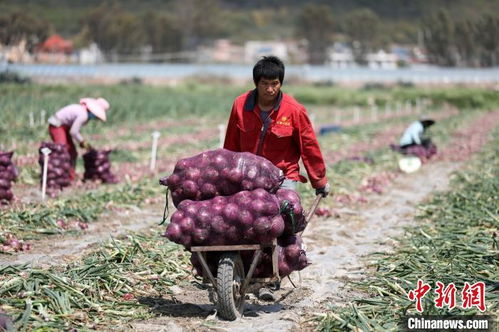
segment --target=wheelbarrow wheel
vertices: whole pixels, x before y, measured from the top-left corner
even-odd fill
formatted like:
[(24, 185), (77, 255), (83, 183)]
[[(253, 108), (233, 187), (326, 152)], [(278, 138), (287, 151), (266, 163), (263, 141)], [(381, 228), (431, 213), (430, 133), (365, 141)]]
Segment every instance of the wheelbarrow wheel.
[(217, 300), (217, 310), (220, 317), (227, 320), (234, 320), (241, 316), (244, 308), (245, 301), (244, 294), (239, 293), (244, 280), (244, 267), (240, 255), (237, 253), (230, 253), (224, 253), (220, 258), (218, 267), (217, 278), (218, 297)]

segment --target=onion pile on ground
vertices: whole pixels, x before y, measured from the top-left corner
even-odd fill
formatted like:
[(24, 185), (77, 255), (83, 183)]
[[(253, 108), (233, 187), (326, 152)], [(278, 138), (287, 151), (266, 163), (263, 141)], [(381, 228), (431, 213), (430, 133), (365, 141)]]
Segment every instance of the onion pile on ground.
[[(177, 164), (173, 174), (160, 180), (161, 184), (178, 193), (174, 202), (177, 209), (173, 214), (164, 236), (172, 241), (183, 245), (189, 250), (191, 246), (208, 245), (259, 244), (270, 244), (274, 239), (278, 239), (279, 265), (279, 272), (282, 277), (294, 271), (302, 269), (308, 265), (305, 252), (302, 246), (301, 238), (296, 234), (305, 228), (306, 222), (299, 195), (295, 191), (288, 189), (278, 189), (283, 180), (282, 172), (264, 158), (248, 153), (240, 153), (220, 149), (206, 152), (191, 158), (180, 160)], [(271, 252), (264, 252), (255, 272), (256, 278), (272, 275)], [(218, 253), (208, 253), (207, 258), (210, 269), (216, 269)], [(244, 265), (247, 270), (251, 263), (252, 251), (242, 252)], [(202, 267), (194, 254), (191, 260), (197, 272), (201, 274)], [(202, 189), (205, 184), (211, 184), (214, 188), (208, 195)]]
[(331, 210), (327, 207), (318, 207), (315, 211), (315, 215), (322, 217), (331, 217), (333, 214)]
[(9, 202), (13, 199), (13, 194), (11, 190), (12, 185), (12, 181), (16, 180), (18, 176), (18, 170), (14, 165), (12, 161), (13, 151), (7, 152), (0, 151), (0, 204), (4, 203)]
[(425, 147), (421, 145), (417, 145), (408, 147), (405, 151), (406, 156), (407, 155), (411, 155), (419, 157), (422, 161), (427, 161), (425, 160), (429, 159), (437, 153), (437, 149), (436, 145), (432, 144), (431, 144), (427, 147)]
[(43, 142), (39, 149), (39, 164), (41, 168), (41, 182), (43, 178), (44, 154), (40, 151), (44, 148), (49, 148), (51, 151), (47, 167), (47, 191), (51, 196), (54, 195), (56, 190), (59, 190), (70, 185), (71, 183), (69, 172), (71, 167), (69, 153), (64, 145), (50, 142)]
[(437, 148), (435, 144), (431, 143), (430, 143), (428, 147), (426, 147), (422, 145), (414, 145), (403, 149), (398, 145), (394, 144), (390, 144), (390, 148), (395, 151), (404, 154), (404, 155), (415, 156), (419, 158), (424, 162), (431, 158), (432, 157), (437, 154)]
[(98, 150), (92, 149), (83, 155), (84, 165), (85, 169), (84, 176), (84, 180), (99, 180), (105, 183), (117, 183), (118, 181), (115, 175), (111, 173), (111, 164), (109, 159), (109, 155), (112, 150)]
[[(0, 234), (0, 253), (14, 252), (19, 251), (26, 251), (31, 249), (31, 244), (18, 239), (15, 235), (8, 233), (3, 233), (5, 234)], [(2, 331), (1, 328), (0, 331)]]

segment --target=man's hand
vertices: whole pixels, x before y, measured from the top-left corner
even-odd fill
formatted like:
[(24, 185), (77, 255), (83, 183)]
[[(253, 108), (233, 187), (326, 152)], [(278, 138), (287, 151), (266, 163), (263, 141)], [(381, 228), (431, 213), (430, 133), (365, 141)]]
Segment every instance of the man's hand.
[(91, 150), (92, 148), (92, 147), (88, 142), (84, 141), (80, 142), (80, 147), (85, 149), (87, 150)]
[(325, 186), (321, 188), (317, 188), (316, 191), (316, 195), (322, 195), (322, 197), (325, 197), (329, 195), (330, 191), (330, 186), (327, 182)]

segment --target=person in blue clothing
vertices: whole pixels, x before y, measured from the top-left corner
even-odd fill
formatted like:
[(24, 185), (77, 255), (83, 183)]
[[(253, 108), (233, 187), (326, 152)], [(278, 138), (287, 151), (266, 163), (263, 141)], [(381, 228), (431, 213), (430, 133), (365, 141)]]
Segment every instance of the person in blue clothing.
[(432, 145), (431, 138), (425, 136), (426, 130), (436, 122), (431, 119), (421, 119), (421, 120), (413, 122), (404, 132), (399, 142), (399, 146), (401, 150), (405, 150), (410, 147), (415, 146), (422, 146), (427, 149)]

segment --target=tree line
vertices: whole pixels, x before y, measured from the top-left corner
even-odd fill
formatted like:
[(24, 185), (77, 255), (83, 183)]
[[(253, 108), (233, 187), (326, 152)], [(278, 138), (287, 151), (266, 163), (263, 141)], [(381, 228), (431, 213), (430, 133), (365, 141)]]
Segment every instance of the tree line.
[[(432, 13), (415, 25), (401, 22), (392, 23), (384, 19), (371, 9), (366, 7), (353, 8), (340, 17), (334, 13), (330, 5), (319, 2), (311, 2), (292, 10), (281, 9), (273, 12), (252, 9), (236, 12), (229, 9), (220, 10), (222, 0), (170, 0), (168, 4), (168, 10), (149, 10), (135, 12), (125, 8), (116, 1), (104, 2), (92, 7), (81, 16), (78, 34), (70, 36), (78, 49), (94, 41), (107, 56), (140, 54), (146, 51), (155, 54), (175, 54), (187, 51), (195, 51), (199, 45), (206, 45), (217, 38), (227, 38), (240, 43), (252, 37), (251, 32), (265, 31), (271, 39), (279, 33), (287, 37), (306, 41), (309, 63), (320, 64), (327, 62), (329, 48), (333, 42), (340, 41), (350, 46), (355, 60), (358, 64), (365, 64), (367, 54), (385, 47), (394, 42), (416, 44), (418, 32), (422, 37), (430, 62), (441, 66), (495, 66), (499, 60), (498, 54), (499, 16), (492, 14), (485, 14), (474, 20), (468, 19), (455, 20), (444, 8)], [(55, 30), (48, 21), (26, 12), (18, 11), (0, 15), (0, 42), (5, 45), (12, 45), (23, 39), (27, 41), (29, 51)]]
[(499, 16), (492, 14), (486, 14), (476, 20), (464, 19), (466, 20), (454, 20), (445, 9), (442, 9), (424, 21), (423, 29), (424, 42), (431, 62), (443, 66), (461, 66), (482, 67), (495, 66), (499, 65)]

